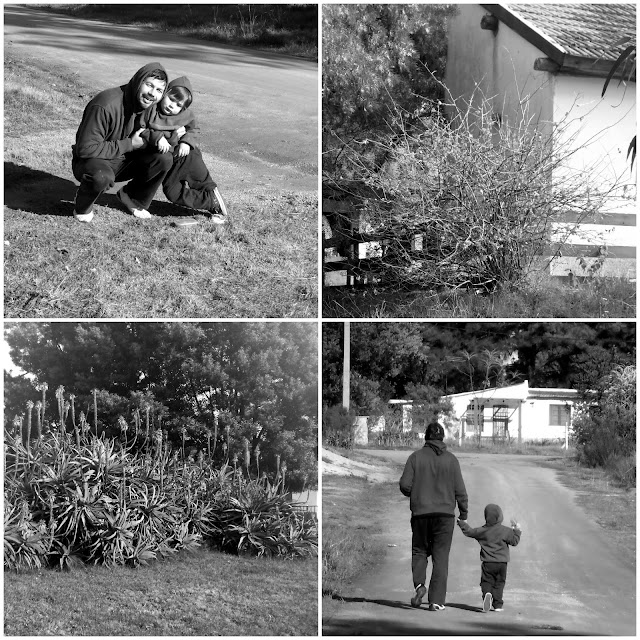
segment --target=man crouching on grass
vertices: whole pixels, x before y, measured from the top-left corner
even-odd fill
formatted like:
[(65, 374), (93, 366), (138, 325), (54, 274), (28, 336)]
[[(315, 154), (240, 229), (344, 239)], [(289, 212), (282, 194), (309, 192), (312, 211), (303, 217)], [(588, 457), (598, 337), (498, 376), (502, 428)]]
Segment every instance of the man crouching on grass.
[(73, 147), (72, 169), (75, 177), (80, 183), (75, 199), (74, 217), (81, 222), (90, 222), (93, 217), (93, 206), (100, 194), (118, 182), (131, 181), (116, 194), (128, 210), (139, 219), (153, 217), (147, 210), (157, 189), (172, 166), (173, 158), (171, 154), (163, 154), (154, 148), (146, 149), (147, 143), (140, 136), (142, 130), (134, 131), (135, 120), (138, 115), (158, 102), (163, 96), (167, 83), (167, 73), (160, 63), (152, 62), (139, 69), (127, 84), (102, 91), (91, 100), (85, 109), (76, 137), (76, 143)]

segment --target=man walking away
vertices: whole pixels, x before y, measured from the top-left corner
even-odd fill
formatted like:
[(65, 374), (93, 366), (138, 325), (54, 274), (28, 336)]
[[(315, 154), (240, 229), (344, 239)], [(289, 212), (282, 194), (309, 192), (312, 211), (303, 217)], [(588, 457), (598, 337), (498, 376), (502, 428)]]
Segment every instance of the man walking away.
[(455, 509), (457, 504), (460, 521), (466, 521), (468, 512), (468, 497), (457, 458), (447, 450), (444, 440), (444, 428), (437, 422), (432, 422), (427, 427), (425, 434), (425, 445), (419, 450), (412, 453), (407, 460), (399, 485), (402, 493), (410, 498), (412, 537), (412, 570), (415, 593), (411, 600), (412, 607), (419, 607), (427, 591), (425, 586), (428, 557), (432, 558), (433, 567), (428, 592), (429, 610), (434, 611), (444, 610), (447, 586), (449, 554), (455, 525)]

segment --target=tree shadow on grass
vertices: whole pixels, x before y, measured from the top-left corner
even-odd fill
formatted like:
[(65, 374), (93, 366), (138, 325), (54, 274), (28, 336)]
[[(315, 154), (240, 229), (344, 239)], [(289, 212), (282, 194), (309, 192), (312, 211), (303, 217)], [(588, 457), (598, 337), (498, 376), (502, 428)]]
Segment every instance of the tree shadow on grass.
[[(52, 215), (64, 217), (69, 217), (73, 216), (74, 199), (78, 184), (74, 181), (49, 173), (23, 165), (5, 161), (4, 166), (5, 187), (4, 192), (4, 205), (12, 209), (26, 211), (39, 215)], [(178, 217), (194, 214), (194, 211), (171, 203), (154, 200), (150, 208), (154, 216), (161, 217)], [(114, 193), (104, 192), (95, 204), (126, 212), (127, 210)], [(118, 186), (112, 190), (117, 191)]]

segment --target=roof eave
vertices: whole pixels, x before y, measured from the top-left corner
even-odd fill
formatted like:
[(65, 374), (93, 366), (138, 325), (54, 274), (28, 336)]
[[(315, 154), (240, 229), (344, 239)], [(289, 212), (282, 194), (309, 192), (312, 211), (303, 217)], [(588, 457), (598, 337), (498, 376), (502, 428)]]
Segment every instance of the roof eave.
[[(607, 78), (616, 61), (583, 57), (579, 56), (565, 55), (562, 65), (549, 58), (537, 58), (534, 63), (534, 70), (545, 71), (556, 74), (564, 74), (578, 76)], [(624, 78), (625, 80), (635, 82), (636, 78), (635, 72), (629, 74), (623, 65), (616, 70), (613, 78)]]
[(565, 52), (552, 41), (508, 9), (505, 5), (491, 4), (483, 4), (482, 7), (496, 17), (507, 26), (544, 53), (550, 59), (557, 64), (562, 65), (565, 57)]

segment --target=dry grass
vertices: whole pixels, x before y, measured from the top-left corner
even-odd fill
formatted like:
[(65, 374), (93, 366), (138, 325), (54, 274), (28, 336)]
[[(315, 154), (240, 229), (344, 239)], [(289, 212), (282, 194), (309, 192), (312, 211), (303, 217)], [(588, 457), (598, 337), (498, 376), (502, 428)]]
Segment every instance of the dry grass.
[(385, 552), (382, 523), (386, 513), (383, 506), (387, 501), (397, 499), (397, 483), (370, 483), (363, 479), (346, 476), (325, 475), (323, 479), (322, 498), (323, 502), (322, 521), (322, 564), (323, 568), (322, 587), (324, 597), (323, 606), (323, 616), (332, 607), (331, 598), (338, 599), (345, 586), (359, 574), (375, 564)]
[(343, 287), (327, 287), (323, 289), (323, 317), (364, 318), (488, 318), (618, 318), (635, 317), (636, 303), (636, 284), (620, 278), (596, 278), (571, 288), (544, 278), (529, 285), (485, 295), (480, 294), (473, 290), (427, 291), (390, 291), (369, 286), (358, 289)]
[[(71, 145), (89, 92), (72, 73), (43, 61), (17, 59), (9, 52), (5, 57), (5, 81), (10, 92), (5, 97), (5, 316), (17, 318), (44, 317), (148, 318), (193, 317), (225, 318), (246, 317), (316, 317), (317, 309), (317, 198), (314, 192), (295, 192), (267, 188), (224, 192), (231, 220), (222, 228), (197, 215), (200, 224), (183, 231), (174, 226), (177, 220), (193, 212), (168, 203), (160, 191), (150, 209), (158, 217), (148, 221), (137, 220), (124, 211), (115, 194), (117, 187), (99, 199), (93, 224), (80, 226), (72, 216), (76, 183), (71, 173)], [(205, 160), (213, 175), (223, 175), (235, 169), (205, 154)]]
[(274, 560), (232, 556), (203, 550), (193, 555), (184, 555), (165, 563), (161, 562), (139, 569), (93, 567), (72, 572), (37, 571), (20, 574), (5, 573), (4, 588), (5, 635), (108, 636), (258, 636), (316, 636), (318, 632), (317, 615), (317, 560)]
[(636, 495), (635, 488), (628, 490), (617, 485), (604, 469), (580, 467), (572, 458), (551, 458), (543, 464), (558, 470), (558, 478), (564, 485), (577, 492), (577, 501), (586, 512), (601, 526), (606, 530), (608, 540), (621, 551), (628, 562), (635, 567), (636, 561)]

